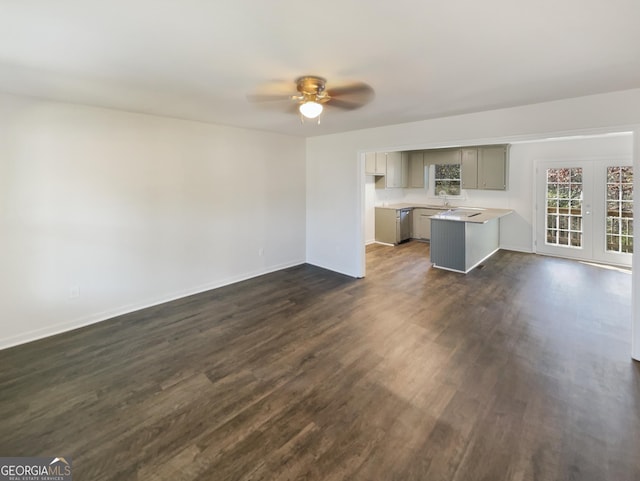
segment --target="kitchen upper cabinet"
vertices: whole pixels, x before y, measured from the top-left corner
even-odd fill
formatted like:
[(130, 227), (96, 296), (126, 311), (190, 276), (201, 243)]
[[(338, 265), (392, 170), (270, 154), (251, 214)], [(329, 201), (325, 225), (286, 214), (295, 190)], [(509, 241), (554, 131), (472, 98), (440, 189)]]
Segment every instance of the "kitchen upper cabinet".
[[(425, 176), (423, 152), (388, 152), (386, 153), (377, 153), (376, 160), (384, 154), (385, 164), (385, 177), (376, 179), (376, 188), (382, 189), (389, 188), (425, 188)], [(373, 166), (373, 155), (365, 158), (366, 173), (372, 172)]]
[(478, 188), (493, 190), (506, 190), (507, 186), (507, 146), (493, 146), (489, 147), (482, 147), (478, 149)]
[(501, 145), (499, 146), (486, 146), (475, 148), (461, 149), (461, 183), (463, 189), (506, 190), (507, 160), (507, 152), (508, 146)]
[(457, 164), (461, 163), (461, 149), (457, 148), (453, 149), (442, 149), (428, 150), (423, 152), (424, 156), (424, 162), (427, 164)]
[(462, 149), (461, 154), (461, 185), (462, 189), (478, 189), (478, 149), (474, 148), (472, 149)]
[(369, 175), (375, 175), (375, 189), (404, 188), (427, 188), (426, 172), (428, 167), (435, 164), (461, 164), (461, 189), (507, 190), (508, 145), (491, 145), (486, 146), (455, 148), (402, 152), (381, 152), (365, 154), (365, 172)]
[(409, 186), (409, 177), (410, 173), (409, 166), (409, 152), (401, 152), (401, 162), (402, 160), (401, 169), (401, 187), (405, 188)]
[(386, 188), (402, 188), (402, 156), (401, 152), (388, 152), (386, 159)]
[(382, 176), (386, 174), (386, 152), (366, 152), (365, 155), (365, 174), (368, 175)]
[(408, 152), (408, 171), (409, 171), (407, 187), (412, 188), (425, 188), (425, 171), (424, 156), (423, 152)]
[(385, 153), (377, 153), (376, 158), (376, 163), (383, 154), (385, 159), (385, 174), (376, 179), (375, 187), (378, 189), (397, 188), (403, 188), (407, 186), (408, 178), (408, 156), (406, 152), (389, 152)]
[(365, 153), (365, 174), (368, 175), (375, 175), (376, 173), (376, 153), (374, 152), (369, 152)]
[(386, 175), (387, 171), (387, 152), (376, 152), (375, 157), (375, 169), (376, 175)]

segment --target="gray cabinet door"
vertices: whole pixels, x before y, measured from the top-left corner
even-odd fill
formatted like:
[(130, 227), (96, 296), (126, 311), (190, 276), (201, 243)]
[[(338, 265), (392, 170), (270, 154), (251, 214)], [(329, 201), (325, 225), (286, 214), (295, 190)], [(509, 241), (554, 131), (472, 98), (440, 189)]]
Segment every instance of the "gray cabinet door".
[(494, 147), (483, 147), (478, 150), (478, 187), (482, 189), (493, 190), (506, 190), (506, 147), (502, 146)]
[(386, 188), (402, 188), (402, 157), (401, 152), (387, 152), (386, 173)]
[(376, 173), (376, 153), (374, 152), (369, 152), (365, 153), (365, 174), (368, 175), (375, 175)]
[(413, 210), (413, 237), (417, 239), (428, 240), (430, 235), (430, 219), (431, 215), (429, 210), (423, 209), (418, 208)]
[(452, 149), (432, 150), (424, 151), (424, 158), (426, 163), (433, 164), (456, 164), (461, 162), (461, 149), (455, 148), (457, 149)]
[(425, 188), (425, 181), (424, 158), (423, 152), (409, 152), (408, 162), (409, 164), (409, 174), (408, 187), (413, 188)]
[(416, 208), (413, 211), (412, 223), (413, 221), (413, 237), (417, 239), (429, 240), (431, 236), (431, 217), (444, 211), (443, 210)]
[(390, 244), (397, 244), (400, 240), (400, 222), (399, 211), (394, 209), (380, 208), (375, 208), (375, 241)]
[(409, 152), (401, 152), (401, 187), (406, 189), (409, 185), (409, 173), (410, 175), (409, 166)]
[(386, 170), (387, 156), (386, 152), (376, 152), (375, 159), (375, 171), (376, 175), (386, 175)]
[(462, 149), (461, 158), (461, 185), (462, 189), (478, 189), (478, 149)]

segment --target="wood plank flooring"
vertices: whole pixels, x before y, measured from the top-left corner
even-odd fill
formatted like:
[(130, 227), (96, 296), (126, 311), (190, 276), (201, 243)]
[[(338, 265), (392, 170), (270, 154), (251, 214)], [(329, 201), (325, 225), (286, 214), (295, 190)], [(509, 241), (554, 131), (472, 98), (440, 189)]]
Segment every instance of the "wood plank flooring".
[(420, 480), (486, 481), (515, 480), (640, 480), (640, 365), (630, 360), (630, 273), (565, 260), (501, 251), (466, 276), (429, 268), (427, 243), (411, 242), (397, 247), (371, 246), (367, 249), (367, 278), (357, 280), (310, 266), (300, 266), (148, 309), (23, 346), (0, 351), (0, 456), (72, 456), (76, 480), (234, 480), (401, 481)]

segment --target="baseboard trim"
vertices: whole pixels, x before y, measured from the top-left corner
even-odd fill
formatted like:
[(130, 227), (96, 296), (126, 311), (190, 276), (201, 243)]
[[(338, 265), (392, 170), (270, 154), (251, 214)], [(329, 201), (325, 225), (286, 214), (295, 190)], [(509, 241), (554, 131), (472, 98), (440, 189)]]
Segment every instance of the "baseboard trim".
[(305, 264), (305, 260), (299, 260), (272, 266), (263, 270), (251, 272), (217, 281), (182, 291), (178, 291), (165, 296), (146, 300), (139, 303), (131, 304), (104, 311), (70, 321), (25, 332), (8, 338), (0, 339), (0, 350), (6, 349), (84, 327), (134, 312), (175, 300), (222, 287), (299, 265)]
[(332, 267), (318, 263), (307, 261), (306, 263), (309, 265), (313, 266), (330, 271), (356, 279), (362, 277), (355, 276), (351, 273)]
[(526, 253), (535, 253), (532, 249), (522, 248), (523, 247), (504, 245), (500, 245), (500, 249), (503, 250)]

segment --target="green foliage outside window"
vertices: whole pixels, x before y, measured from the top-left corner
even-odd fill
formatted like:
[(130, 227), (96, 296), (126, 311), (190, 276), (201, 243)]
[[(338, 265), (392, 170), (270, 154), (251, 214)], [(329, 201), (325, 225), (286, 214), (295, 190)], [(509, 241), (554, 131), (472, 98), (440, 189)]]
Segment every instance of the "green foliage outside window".
[(434, 179), (435, 183), (435, 195), (444, 195), (451, 196), (460, 195), (461, 191), (461, 168), (460, 164), (435, 164), (435, 171)]
[(607, 212), (606, 223), (606, 228), (607, 250), (612, 252), (633, 253), (633, 167), (629, 166), (616, 166), (607, 168), (607, 189), (606, 208)]

